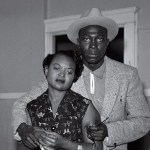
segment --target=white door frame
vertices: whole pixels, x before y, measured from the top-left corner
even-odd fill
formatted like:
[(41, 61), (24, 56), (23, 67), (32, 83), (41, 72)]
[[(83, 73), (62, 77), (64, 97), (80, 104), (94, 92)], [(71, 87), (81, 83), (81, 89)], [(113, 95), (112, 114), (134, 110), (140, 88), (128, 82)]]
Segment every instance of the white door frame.
[[(132, 66), (137, 67), (137, 56), (138, 58), (137, 51), (137, 15), (138, 9), (135, 7), (128, 7), (130, 8), (116, 9), (117, 10), (102, 11), (102, 15), (106, 16), (111, 18), (119, 24), (119, 27), (123, 27), (124, 29), (124, 63)], [(72, 16), (64, 16), (66, 17), (48, 19), (44, 21), (45, 23), (45, 56), (49, 53), (55, 53), (55, 36), (58, 35), (62, 35), (66, 34), (67, 29), (70, 24), (80, 17), (80, 15), (74, 15)]]

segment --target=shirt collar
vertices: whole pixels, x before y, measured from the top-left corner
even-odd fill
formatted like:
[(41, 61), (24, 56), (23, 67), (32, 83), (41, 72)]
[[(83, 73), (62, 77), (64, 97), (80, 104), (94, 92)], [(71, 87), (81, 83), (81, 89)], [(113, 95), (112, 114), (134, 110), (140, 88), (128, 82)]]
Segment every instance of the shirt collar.
[(87, 76), (91, 73), (92, 73), (97, 77), (102, 79), (104, 75), (106, 67), (106, 61), (104, 58), (104, 61), (101, 67), (100, 66), (97, 70), (93, 71), (92, 71), (84, 65), (84, 69), (82, 74), (83, 76)]

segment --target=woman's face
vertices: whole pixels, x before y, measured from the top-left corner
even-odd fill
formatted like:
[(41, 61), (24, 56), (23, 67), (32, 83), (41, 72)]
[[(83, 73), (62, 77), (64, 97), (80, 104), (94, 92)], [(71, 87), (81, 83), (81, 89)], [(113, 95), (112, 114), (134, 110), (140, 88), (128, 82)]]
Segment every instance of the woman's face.
[(69, 57), (62, 54), (60, 54), (53, 58), (53, 60), (51, 62), (49, 67), (45, 73), (46, 75), (49, 87), (50, 88), (52, 88), (59, 91), (64, 91), (70, 88), (73, 82), (75, 75), (75, 69), (76, 69), (74, 61)]

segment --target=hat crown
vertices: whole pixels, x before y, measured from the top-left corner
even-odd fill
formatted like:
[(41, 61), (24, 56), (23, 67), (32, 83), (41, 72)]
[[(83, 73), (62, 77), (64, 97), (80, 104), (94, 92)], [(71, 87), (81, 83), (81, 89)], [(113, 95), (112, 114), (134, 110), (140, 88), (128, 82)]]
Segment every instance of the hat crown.
[(80, 18), (87, 17), (91, 17), (102, 16), (100, 9), (96, 8), (93, 8), (86, 11), (86, 12), (82, 14)]
[(79, 17), (81, 18), (79, 18), (74, 22), (70, 25), (67, 31), (67, 35), (70, 40), (74, 43), (76, 44), (78, 43), (77, 41), (79, 34), (80, 29), (87, 26), (92, 25), (97, 25), (103, 27), (107, 29), (107, 34), (109, 41), (113, 40), (116, 36), (118, 32), (119, 27), (118, 26), (116, 22), (110, 18), (103, 16), (99, 8), (92, 8), (88, 10)]

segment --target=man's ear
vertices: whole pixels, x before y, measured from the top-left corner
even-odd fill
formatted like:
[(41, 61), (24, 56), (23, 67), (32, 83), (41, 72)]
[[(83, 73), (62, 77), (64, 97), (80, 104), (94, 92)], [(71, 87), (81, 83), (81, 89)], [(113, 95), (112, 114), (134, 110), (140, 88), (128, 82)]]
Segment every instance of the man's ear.
[(109, 43), (109, 39), (107, 39), (107, 46)]
[(81, 52), (80, 49), (81, 51), (80, 46), (80, 40), (78, 36), (77, 40), (77, 44), (79, 52), (81, 53)]

